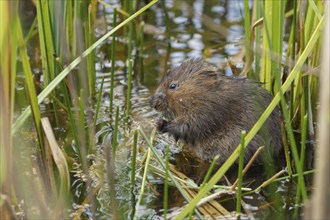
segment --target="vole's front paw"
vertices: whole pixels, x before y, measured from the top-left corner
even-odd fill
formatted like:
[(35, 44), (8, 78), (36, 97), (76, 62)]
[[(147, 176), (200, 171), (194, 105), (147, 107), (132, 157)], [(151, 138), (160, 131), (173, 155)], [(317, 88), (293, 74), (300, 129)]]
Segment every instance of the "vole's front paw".
[(156, 123), (155, 124), (158, 131), (163, 133), (167, 131), (166, 130), (165, 128), (168, 123), (169, 122), (161, 118), (157, 118), (156, 121)]

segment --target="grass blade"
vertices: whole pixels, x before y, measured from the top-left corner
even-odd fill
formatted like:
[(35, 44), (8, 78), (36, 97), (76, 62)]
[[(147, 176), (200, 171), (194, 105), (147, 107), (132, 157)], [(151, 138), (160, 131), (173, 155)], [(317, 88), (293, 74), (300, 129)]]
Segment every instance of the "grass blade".
[(26, 83), (28, 94), (28, 98), (30, 102), (30, 106), (32, 107), (33, 116), (37, 132), (39, 144), (40, 147), (42, 152), (44, 151), (43, 146), (43, 136), (41, 130), (41, 116), (38, 104), (35, 87), (34, 88), (33, 76), (30, 65), (26, 47), (25, 44), (21, 27), (20, 21), (18, 21), (17, 30), (17, 37), (18, 39), (20, 56), (22, 60), (23, 67)]
[(37, 3), (37, 14), (39, 33), (40, 45), (42, 60), (42, 65), (45, 71), (44, 76), (44, 81), (45, 85), (47, 85), (53, 80), (55, 76), (54, 71), (55, 64), (54, 63), (53, 54), (55, 53), (54, 48), (52, 33), (51, 27), (52, 27), (50, 20), (49, 7), (49, 1), (45, 0), (38, 0)]
[(242, 173), (244, 161), (244, 141), (246, 133), (247, 132), (243, 131), (241, 133), (240, 151), (239, 160), (238, 177), (238, 186), (236, 198), (237, 198), (236, 209), (237, 219), (239, 220), (241, 215), (241, 208), (242, 190), (242, 180), (243, 176)]
[[(114, 89), (114, 84), (115, 66), (115, 49), (116, 51), (115, 42), (116, 44), (115, 38), (115, 34), (112, 35), (111, 52), (111, 71), (110, 88), (110, 95), (109, 100), (110, 98), (109, 110), (112, 117), (113, 115), (113, 107)], [(116, 25), (117, 11), (118, 10), (114, 9), (113, 22), (113, 27), (117, 26)]]
[(245, 67), (246, 65), (245, 69), (247, 69), (243, 72), (247, 71), (247, 73), (246, 73), (249, 77), (252, 76), (251, 71), (251, 67), (253, 60), (253, 55), (251, 45), (251, 18), (250, 13), (249, 2), (248, 0), (244, 0), (244, 21), (245, 39), (245, 60), (246, 58)]
[(96, 107), (94, 118), (94, 126), (96, 126), (96, 124), (98, 116), (100, 106), (102, 94), (103, 90), (104, 80), (105, 79), (103, 75), (102, 79), (99, 92), (98, 95)]
[(164, 194), (163, 205), (164, 215), (163, 213), (164, 218), (165, 220), (167, 216), (168, 204), (168, 183), (169, 161), (169, 154), (170, 150), (169, 149), (169, 145), (166, 145), (165, 161), (166, 167), (165, 171), (164, 184)]
[(70, 178), (68, 165), (65, 157), (62, 151), (59, 147), (57, 143), (52, 129), (48, 118), (42, 118), (41, 120), (42, 126), (49, 144), (49, 145), (54, 161), (59, 172), (60, 182), (59, 200), (58, 201), (56, 206), (56, 210), (59, 212), (63, 212), (64, 205), (67, 194), (69, 192), (70, 186)]
[(116, 107), (115, 122), (113, 134), (112, 141), (112, 158), (111, 158), (114, 164), (115, 161), (117, 145), (118, 145), (118, 131), (119, 115), (119, 106)]
[(136, 130), (134, 131), (133, 144), (132, 161), (131, 178), (131, 196), (132, 210), (131, 217), (133, 220), (136, 212), (136, 206), (135, 195), (134, 191), (135, 187), (136, 169), (136, 165), (137, 151), (138, 133), (138, 130)]
[[(18, 22), (18, 18), (17, 14), (18, 8), (18, 1), (0, 1), (0, 18), (1, 22), (0, 29), (0, 101), (0, 109), (0, 181), (2, 197), (6, 197), (11, 198), (15, 192), (12, 191), (13, 169), (13, 157), (12, 134), (12, 122), (14, 111), (15, 86), (16, 74), (17, 52), (16, 30)], [(12, 212), (9, 198), (6, 207), (1, 211), (0, 217), (3, 217), (5, 211), (9, 217)], [(6, 205), (3, 202), (1, 208)]]
[(125, 119), (127, 120), (130, 114), (131, 106), (131, 97), (132, 81), (132, 61), (130, 58), (129, 62), (128, 71), (128, 76), (127, 89), (126, 106)]

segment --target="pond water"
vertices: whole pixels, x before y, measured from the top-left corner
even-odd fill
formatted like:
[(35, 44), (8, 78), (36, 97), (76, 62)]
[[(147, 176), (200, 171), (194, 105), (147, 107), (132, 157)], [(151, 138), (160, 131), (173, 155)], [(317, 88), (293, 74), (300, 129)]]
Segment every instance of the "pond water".
[[(133, 193), (130, 188), (131, 150), (131, 131), (138, 126), (142, 127), (149, 135), (153, 128), (154, 120), (158, 113), (149, 107), (149, 98), (155, 90), (162, 75), (170, 68), (178, 65), (188, 58), (201, 58), (225, 71), (227, 75), (233, 74), (225, 68), (228, 59), (232, 59), (237, 69), (242, 70), (244, 62), (241, 55), (244, 43), (243, 12), (243, 1), (209, 0), (166, 0), (163, 5), (159, 2), (140, 16), (144, 23), (144, 43), (143, 54), (135, 41), (132, 54), (134, 77), (132, 91), (132, 109), (131, 126), (126, 133), (123, 128), (116, 158), (115, 183), (115, 188), (111, 189), (108, 184), (104, 184), (95, 191), (95, 201), (84, 205), (82, 217), (87, 218), (107, 218), (112, 216), (111, 196), (111, 190), (115, 191), (117, 207), (122, 217), (130, 218), (139, 193), (141, 181), (141, 172), (137, 172), (137, 182)], [(81, 208), (79, 204), (87, 191), (96, 186), (100, 180), (99, 175), (104, 175), (104, 170), (96, 167), (105, 165), (100, 162), (106, 143), (110, 141), (112, 132), (109, 113), (109, 102), (111, 79), (111, 38), (96, 50), (97, 91), (104, 77), (104, 83), (102, 91), (101, 107), (95, 132), (96, 148), (98, 149), (96, 155), (91, 155), (92, 166), (91, 171), (92, 182), (86, 185), (78, 175), (73, 176), (72, 186), (73, 198), (73, 208), (68, 212), (74, 215)], [(290, 192), (295, 193), (295, 186), (285, 181), (280, 181), (275, 190), (282, 200), (276, 202), (265, 192), (244, 196), (247, 210), (256, 218), (289, 217), (293, 211), (294, 198), (290, 197)], [(116, 51), (114, 91), (114, 105), (120, 108), (120, 118), (123, 117), (127, 84), (127, 36), (120, 30), (116, 38)], [(142, 219), (161, 219), (163, 202), (160, 195), (156, 194), (157, 189), (162, 187), (162, 179), (151, 174), (148, 177), (150, 183), (154, 183), (154, 186), (149, 186), (137, 211), (136, 216)], [(99, 4), (98, 19), (99, 26), (95, 28), (97, 38), (112, 28), (113, 9)], [(67, 136), (66, 131), (70, 129), (64, 126), (56, 129), (57, 133), (63, 137)], [(173, 212), (185, 203), (174, 200), (175, 204), (170, 205)], [(120, 7), (120, 1), (110, 0), (106, 2), (116, 7)], [(160, 143), (168, 142), (173, 144), (173, 140), (164, 138), (159, 136)], [(144, 5), (145, 1), (138, 1), (137, 9)], [(227, 205), (229, 211), (235, 210), (235, 205)], [(281, 211), (273, 207), (273, 203), (278, 203), (276, 207), (282, 207)], [(166, 32), (166, 25), (169, 29), (170, 37)], [(142, 160), (143, 153), (137, 157)], [(21, 92), (21, 88), (17, 88), (17, 93)], [(134, 34), (141, 34), (141, 29)]]

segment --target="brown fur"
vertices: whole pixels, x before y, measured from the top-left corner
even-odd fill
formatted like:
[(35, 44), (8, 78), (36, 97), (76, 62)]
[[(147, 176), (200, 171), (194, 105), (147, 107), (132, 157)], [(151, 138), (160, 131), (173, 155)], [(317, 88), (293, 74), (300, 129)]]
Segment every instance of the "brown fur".
[[(257, 83), (253, 83), (247, 79), (228, 77), (224, 75), (215, 67), (199, 59), (191, 59), (184, 62), (178, 67), (171, 70), (163, 77), (157, 90), (150, 100), (151, 106), (162, 113), (166, 119), (158, 119), (157, 124), (159, 132), (166, 132), (172, 136), (177, 140), (182, 140), (188, 147), (192, 149), (199, 158), (210, 163), (216, 155), (221, 155), (218, 164), (222, 164), (231, 154), (239, 144), (241, 131), (244, 130), (249, 131), (258, 119), (271, 100), (271, 95)], [(272, 157), (276, 156), (282, 147), (279, 109), (276, 108), (258, 133), (249, 144), (245, 152), (245, 162), (250, 159), (258, 147), (265, 146), (267, 154)]]

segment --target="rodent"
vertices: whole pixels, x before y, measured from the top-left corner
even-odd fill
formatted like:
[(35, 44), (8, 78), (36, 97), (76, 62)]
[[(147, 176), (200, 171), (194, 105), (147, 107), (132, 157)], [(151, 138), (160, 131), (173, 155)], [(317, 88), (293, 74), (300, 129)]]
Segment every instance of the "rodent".
[[(240, 142), (240, 137), (242, 129), (248, 132), (259, 118), (270, 102), (272, 97), (266, 90), (262, 88), (261, 83), (251, 81), (246, 78), (238, 78), (226, 76), (219, 69), (212, 65), (207, 63), (201, 59), (190, 59), (185, 61), (179, 66), (168, 71), (163, 77), (155, 93), (150, 99), (151, 107), (162, 113), (164, 118), (157, 118), (156, 125), (158, 131), (169, 134), (174, 137), (176, 141), (180, 140), (192, 150), (198, 158), (206, 162), (212, 162), (215, 156), (219, 155), (218, 165), (224, 163), (236, 148)], [(278, 155), (282, 148), (282, 141), (280, 119), (281, 121), (280, 110), (276, 107), (261, 129), (248, 145), (245, 151), (244, 162), (249, 161), (259, 146), (265, 146), (264, 154), (274, 158)]]

